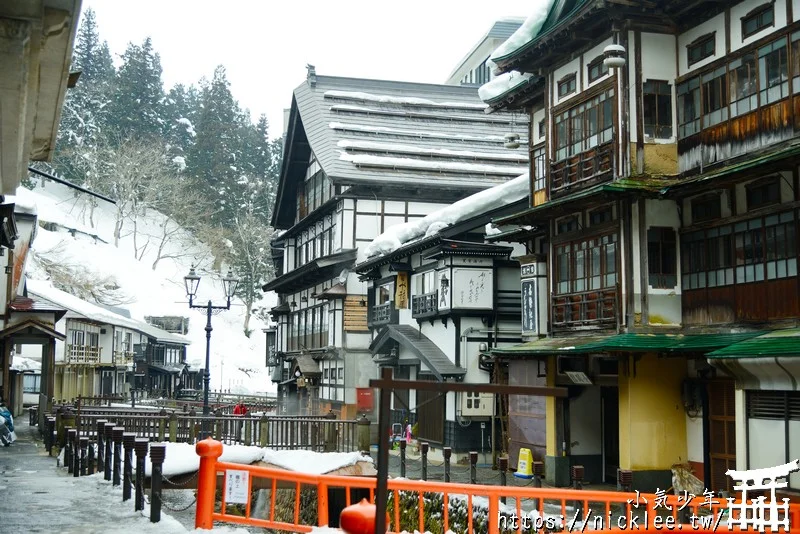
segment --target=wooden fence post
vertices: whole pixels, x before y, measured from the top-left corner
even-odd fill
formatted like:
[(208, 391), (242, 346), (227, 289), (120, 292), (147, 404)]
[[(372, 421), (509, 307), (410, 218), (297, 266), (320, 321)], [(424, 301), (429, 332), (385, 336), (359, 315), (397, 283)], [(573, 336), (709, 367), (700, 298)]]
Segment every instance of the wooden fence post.
[(259, 418), (260, 432), (260, 446), (263, 448), (267, 447), (269, 443), (269, 420), (265, 413)]
[(167, 414), (166, 410), (163, 407), (159, 413), (160, 417), (158, 423), (158, 439), (161, 443), (165, 441), (166, 432)]
[(172, 412), (169, 416), (169, 441), (173, 443), (177, 442), (177, 438), (178, 420), (176, 412)]

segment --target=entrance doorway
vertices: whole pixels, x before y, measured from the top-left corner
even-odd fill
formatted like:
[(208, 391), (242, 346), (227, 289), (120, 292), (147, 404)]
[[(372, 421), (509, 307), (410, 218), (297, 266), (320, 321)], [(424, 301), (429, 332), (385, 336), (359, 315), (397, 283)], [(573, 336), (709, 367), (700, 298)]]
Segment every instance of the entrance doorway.
[(707, 454), (706, 463), (709, 467), (710, 489), (717, 491), (725, 491), (733, 492), (733, 479), (726, 475), (727, 470), (736, 468), (735, 401), (735, 382), (731, 380), (714, 380), (707, 383), (707, 401), (704, 409), (707, 414)]
[(617, 478), (617, 471), (620, 465), (619, 456), (619, 391), (618, 387), (601, 387), (601, 414), (603, 470), (604, 478), (603, 482), (609, 484), (616, 484)]

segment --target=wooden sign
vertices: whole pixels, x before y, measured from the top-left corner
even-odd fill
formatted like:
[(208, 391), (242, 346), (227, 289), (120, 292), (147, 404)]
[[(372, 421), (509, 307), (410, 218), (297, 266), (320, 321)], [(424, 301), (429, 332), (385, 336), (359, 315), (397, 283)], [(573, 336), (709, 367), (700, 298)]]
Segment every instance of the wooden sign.
[(406, 309), (408, 306), (408, 272), (401, 272), (396, 275), (395, 306), (396, 309)]

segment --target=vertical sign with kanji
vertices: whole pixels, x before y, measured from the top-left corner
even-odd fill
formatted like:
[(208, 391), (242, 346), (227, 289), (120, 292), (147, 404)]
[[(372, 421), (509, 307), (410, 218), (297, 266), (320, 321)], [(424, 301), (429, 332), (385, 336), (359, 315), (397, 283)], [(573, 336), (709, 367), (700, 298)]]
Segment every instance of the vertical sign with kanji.
[(408, 272), (399, 272), (396, 277), (395, 306), (396, 309), (404, 309), (408, 307)]
[(242, 470), (226, 470), (225, 498), (225, 502), (229, 504), (246, 504), (248, 501), (248, 490), (249, 486), (248, 481), (249, 472)]
[(538, 333), (538, 315), (537, 311), (538, 301), (538, 287), (537, 264), (533, 263), (522, 265), (520, 274), (521, 280), (521, 293), (522, 331), (523, 335), (530, 335)]

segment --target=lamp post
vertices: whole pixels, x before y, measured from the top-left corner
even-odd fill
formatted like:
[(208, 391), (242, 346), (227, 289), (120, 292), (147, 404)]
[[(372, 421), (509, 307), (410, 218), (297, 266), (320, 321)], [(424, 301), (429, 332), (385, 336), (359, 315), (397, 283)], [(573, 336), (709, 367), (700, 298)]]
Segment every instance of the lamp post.
[(200, 281), (200, 276), (196, 274), (194, 266), (191, 266), (189, 274), (184, 277), (187, 295), (189, 299), (189, 307), (192, 309), (205, 309), (207, 316), (207, 323), (205, 328), (207, 341), (206, 346), (204, 377), (203, 415), (202, 428), (200, 439), (204, 439), (210, 435), (208, 422), (210, 414), (209, 403), (210, 375), (210, 342), (212, 329), (211, 322), (212, 313), (215, 311), (229, 310), (231, 305), (231, 300), (236, 290), (239, 280), (233, 276), (232, 272), (229, 270), (227, 276), (223, 280), (223, 285), (225, 296), (227, 301), (225, 306), (213, 306), (211, 299), (205, 304), (195, 304), (194, 301)]

